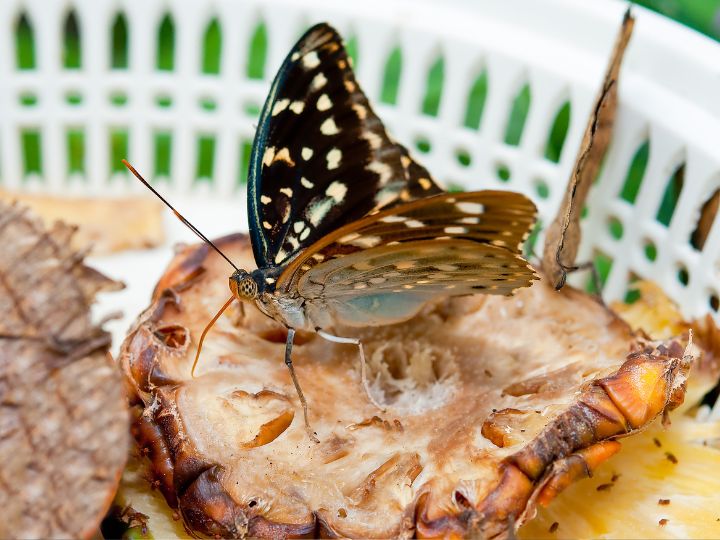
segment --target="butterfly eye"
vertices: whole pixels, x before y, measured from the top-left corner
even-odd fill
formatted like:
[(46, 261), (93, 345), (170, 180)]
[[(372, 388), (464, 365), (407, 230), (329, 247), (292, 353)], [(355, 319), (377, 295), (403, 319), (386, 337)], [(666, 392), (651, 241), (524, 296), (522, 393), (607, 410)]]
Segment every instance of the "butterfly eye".
[(256, 283), (250, 276), (240, 281), (238, 289), (239, 295), (243, 298), (249, 299), (253, 299), (257, 296), (258, 288)]

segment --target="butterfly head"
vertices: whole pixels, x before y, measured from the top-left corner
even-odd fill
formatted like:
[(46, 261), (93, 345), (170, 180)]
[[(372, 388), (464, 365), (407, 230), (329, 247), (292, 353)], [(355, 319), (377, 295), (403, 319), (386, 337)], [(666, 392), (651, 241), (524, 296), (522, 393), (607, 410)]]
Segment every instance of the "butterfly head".
[(258, 296), (258, 284), (252, 275), (244, 270), (240, 269), (233, 272), (229, 279), (229, 287), (234, 297), (241, 301), (255, 300)]

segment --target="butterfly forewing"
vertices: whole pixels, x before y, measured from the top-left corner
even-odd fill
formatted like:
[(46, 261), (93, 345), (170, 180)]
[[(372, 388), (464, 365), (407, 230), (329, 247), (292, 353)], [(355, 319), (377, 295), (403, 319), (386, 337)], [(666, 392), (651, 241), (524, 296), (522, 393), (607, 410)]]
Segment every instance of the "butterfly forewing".
[(291, 51), (277, 74), (262, 112), (251, 156), (248, 189), (248, 207), (254, 255), (259, 268), (280, 267), (304, 248), (341, 226), (374, 211), (396, 203), (402, 195), (405, 200), (440, 191), (425, 170), (411, 159), (403, 147), (391, 141), (358, 85), (339, 35), (329, 26), (322, 24), (311, 28)]

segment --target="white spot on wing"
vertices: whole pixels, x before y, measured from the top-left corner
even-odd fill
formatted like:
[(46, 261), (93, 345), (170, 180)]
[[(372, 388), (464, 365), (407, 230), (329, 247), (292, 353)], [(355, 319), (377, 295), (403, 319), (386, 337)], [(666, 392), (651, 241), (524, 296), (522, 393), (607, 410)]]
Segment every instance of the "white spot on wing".
[(327, 169), (330, 170), (336, 169), (339, 165), (342, 157), (342, 151), (336, 148), (334, 148), (328, 152), (326, 157), (327, 159)]
[(374, 247), (380, 243), (382, 239), (377, 236), (361, 236), (347, 243), (356, 246), (366, 248)]
[(418, 182), (422, 188), (422, 189), (427, 190), (431, 188), (432, 184), (432, 183), (429, 179), (425, 178), (420, 178), (419, 177)]
[(275, 264), (280, 264), (285, 258), (287, 254), (286, 253), (283, 249), (280, 249), (276, 255), (275, 260)]
[(356, 90), (356, 86), (354, 82), (350, 80), (344, 80), (344, 85), (347, 91), (351, 93), (355, 91)]
[(411, 219), (405, 221), (405, 225), (410, 228), (420, 228), (425, 226), (425, 224), (421, 221), (413, 219)]
[(354, 284), (354, 289), (365, 289), (367, 288), (367, 284), (362, 282), (361, 282)]
[(301, 114), (304, 109), (305, 104), (301, 101), (294, 101), (289, 107), (291, 111), (295, 113), (296, 114)]
[(355, 112), (360, 120), (364, 120), (367, 116), (367, 108), (361, 104), (355, 103), (351, 106)]
[[(470, 214), (479, 214), (484, 212), (484, 205), (479, 203), (469, 202), (456, 202), (456, 207), (462, 212)], [(451, 202), (449, 199), (447, 202)]]
[(301, 155), (304, 160), (306, 161), (310, 159), (314, 153), (312, 149), (308, 147), (303, 147), (301, 151)]
[(323, 73), (318, 73), (313, 79), (311, 83), (311, 88), (314, 90), (318, 90), (324, 86), (327, 82), (327, 78), (325, 77)]
[(293, 236), (287, 236), (286, 241), (291, 245), (293, 250), (297, 250), (299, 247), (299, 241)]
[(382, 139), (377, 134), (369, 130), (362, 133), (361, 137), (366, 140), (367, 140), (369, 144), (372, 149), (377, 149), (381, 147), (382, 143)]
[(326, 190), (326, 194), (334, 199), (337, 203), (341, 202), (344, 198), (347, 192), (347, 188), (345, 184), (338, 181), (333, 181), (330, 185)]
[(480, 222), (480, 218), (478, 217), (468, 217), (457, 220), (458, 223), (471, 224), (479, 224)]
[(449, 234), (463, 234), (468, 232), (468, 231), (467, 227), (454, 226), (444, 227), (444, 232), (448, 233)]
[(437, 269), (446, 272), (452, 272), (457, 270), (459, 268), (455, 265), (449, 264), (441, 264), (439, 265), (434, 265)]
[(304, 177), (301, 177), (301, 183), (305, 188), (310, 189), (314, 187), (314, 184), (308, 180)]
[(393, 175), (393, 171), (391, 167), (387, 164), (382, 162), (374, 161), (367, 165), (366, 169), (379, 175), (379, 186), (385, 186), (391, 180)]
[(293, 192), (291, 188), (287, 187), (286, 188), (282, 188), (278, 191), (283, 194), (284, 194), (289, 198), (291, 198), (293, 194)]
[(286, 163), (291, 167), (295, 166), (295, 163), (290, 156), (289, 149), (286, 147), (280, 149), (274, 156), (272, 162), (278, 161), (282, 161)]
[(305, 228), (299, 237), (300, 239), (300, 241), (304, 241), (309, 235), (311, 231), (310, 228)]
[(355, 232), (356, 233), (351, 233), (342, 237), (337, 241), (340, 243), (349, 243), (356, 239), (360, 237), (360, 234)]
[(310, 69), (314, 68), (318, 66), (320, 62), (318, 55), (316, 51), (311, 51), (303, 56), (302, 62), (305, 69)]
[(265, 280), (267, 284), (272, 284), (276, 282), (275, 278), (270, 277), (266, 277)]
[(331, 117), (323, 122), (320, 127), (321, 134), (328, 136), (338, 134), (339, 130), (333, 118)]
[(275, 147), (270, 146), (266, 148), (264, 153), (263, 156), (263, 165), (267, 166), (271, 165), (272, 162), (275, 154)]
[(380, 190), (375, 196), (376, 208), (381, 208), (393, 201), (397, 198), (397, 189), (391, 186)]
[(305, 222), (301, 221), (298, 221), (293, 224), (293, 229), (296, 233), (300, 233), (305, 227)]
[(272, 112), (272, 116), (275, 116), (281, 112), (286, 109), (290, 102), (289, 99), (281, 99), (276, 102), (273, 107)]
[[(322, 220), (334, 204), (333, 199), (329, 197), (318, 201), (311, 205), (307, 213), (308, 219), (313, 226), (317, 226)], [(309, 229), (305, 230), (309, 232)]]
[(269, 222), (265, 221), (264, 220), (262, 224), (264, 228), (269, 230), (270, 228), (271, 230), (272, 226)]
[(393, 223), (404, 222), (407, 218), (403, 216), (395, 215), (390, 215), (380, 219), (381, 222), (386, 223)]
[(324, 111), (329, 110), (332, 106), (332, 102), (330, 98), (329, 98), (327, 94), (322, 94), (318, 99), (316, 106), (319, 111)]
[(261, 203), (263, 204), (267, 204), (271, 202), (272, 200), (271, 198), (265, 195), (261, 195)]

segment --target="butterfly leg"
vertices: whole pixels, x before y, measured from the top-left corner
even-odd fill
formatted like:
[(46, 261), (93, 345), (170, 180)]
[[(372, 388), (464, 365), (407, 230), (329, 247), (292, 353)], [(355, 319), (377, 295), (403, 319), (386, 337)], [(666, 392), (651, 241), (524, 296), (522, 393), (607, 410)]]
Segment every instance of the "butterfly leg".
[(349, 344), (353, 344), (358, 346), (361, 364), (361, 378), (364, 389), (368, 398), (371, 403), (383, 412), (385, 412), (385, 408), (379, 404), (371, 394), (367, 377), (367, 370), (364, 349), (359, 339), (335, 336), (317, 328), (317, 333), (323, 338), (331, 342)]
[(309, 437), (314, 442), (319, 443), (319, 441), (313, 432), (308, 419), (308, 409), (307, 402), (302, 391), (293, 366), (291, 356), (294, 337), (295, 333), (295, 329), (289, 328), (286, 342), (285, 357), (285, 363), (288, 368), (294, 385), (303, 409), (305, 427)]

